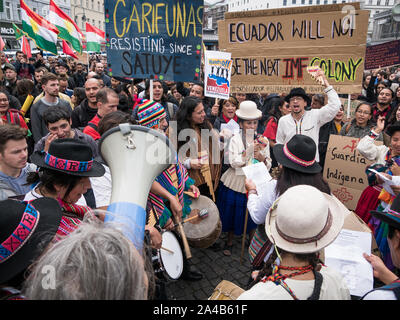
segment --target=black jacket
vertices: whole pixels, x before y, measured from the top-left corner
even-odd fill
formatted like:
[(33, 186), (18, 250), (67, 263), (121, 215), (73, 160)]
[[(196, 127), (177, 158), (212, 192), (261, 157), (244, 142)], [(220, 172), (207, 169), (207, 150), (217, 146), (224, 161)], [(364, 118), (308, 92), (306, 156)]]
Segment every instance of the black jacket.
[(82, 129), (87, 126), (88, 122), (95, 116), (98, 110), (97, 108), (95, 109), (89, 107), (87, 98), (83, 100), (81, 104), (75, 108), (72, 112), (71, 118), (72, 122), (72, 128), (77, 128)]

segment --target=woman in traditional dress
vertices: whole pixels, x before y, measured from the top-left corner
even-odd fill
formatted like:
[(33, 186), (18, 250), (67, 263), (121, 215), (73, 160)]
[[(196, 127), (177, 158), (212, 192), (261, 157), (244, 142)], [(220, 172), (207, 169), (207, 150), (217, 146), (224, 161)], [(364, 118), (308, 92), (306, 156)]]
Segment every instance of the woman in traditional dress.
[[(252, 101), (245, 101), (240, 104), (239, 108), (236, 112), (241, 130), (239, 134), (234, 135), (229, 142), (229, 169), (222, 175), (218, 193), (217, 205), (220, 215), (222, 223), (222, 232), (227, 232), (227, 238), (223, 250), (224, 255), (230, 256), (232, 251), (234, 235), (242, 235), (244, 228), (246, 213), (247, 199), (245, 185), (245, 176), (242, 167), (253, 163), (253, 159), (257, 162), (261, 162), (265, 164), (268, 171), (271, 166), (271, 160), (269, 152), (269, 144), (267, 139), (256, 133), (258, 122), (262, 115), (261, 111), (257, 109), (257, 105)], [(248, 232), (251, 241), (257, 226), (250, 217), (248, 217), (246, 234)]]
[(320, 191), (314, 187), (306, 185), (298, 185), (290, 188), (277, 199), (265, 220), (265, 232), (275, 249), (263, 269), (253, 283), (251, 288), (240, 295), (237, 300), (350, 300), (350, 293), (341, 274), (334, 269), (319, 264), (319, 252), (335, 240), (343, 226), (344, 220), (344, 212), (335, 198)]
[[(194, 180), (202, 195), (207, 196), (215, 200), (215, 191), (219, 181), (221, 170), (221, 161), (220, 140), (218, 132), (214, 130), (210, 122), (206, 119), (206, 115), (202, 101), (199, 97), (189, 96), (183, 99), (176, 116), (177, 124), (177, 146), (179, 157), (185, 167), (188, 171), (190, 177)], [(168, 134), (171, 138), (172, 133)]]
[[(277, 180), (270, 180), (263, 189), (262, 194), (258, 194), (255, 184), (250, 180), (246, 180), (245, 187), (249, 194), (247, 206), (249, 213), (253, 220), (258, 226), (249, 248), (249, 255), (253, 270), (259, 270), (270, 255), (273, 249), (272, 244), (267, 238), (265, 234), (263, 225), (269, 210), (272, 206), (276, 199), (291, 187), (302, 184), (312, 186), (329, 195), (332, 193), (328, 184), (323, 178), (320, 165), (316, 161), (316, 152), (317, 148), (313, 139), (304, 135), (296, 135), (284, 145), (280, 144), (276, 144), (273, 150), (275, 156), (280, 166), (280, 172)], [(257, 273), (253, 272), (253, 277)]]

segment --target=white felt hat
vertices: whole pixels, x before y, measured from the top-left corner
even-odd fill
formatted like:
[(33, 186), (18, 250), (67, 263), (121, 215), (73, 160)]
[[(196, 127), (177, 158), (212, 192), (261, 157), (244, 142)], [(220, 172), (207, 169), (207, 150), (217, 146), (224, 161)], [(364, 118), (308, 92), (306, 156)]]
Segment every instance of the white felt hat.
[(262, 114), (262, 113), (257, 107), (256, 103), (252, 101), (248, 100), (247, 100), (240, 103), (239, 107), (236, 111), (236, 115), (240, 118), (244, 120), (255, 120), (261, 118)]
[(339, 233), (343, 226), (345, 213), (332, 196), (323, 193), (314, 187), (307, 185), (299, 185), (290, 188), (279, 197), (271, 208), (267, 216), (265, 225), (266, 233), (271, 242), (280, 248), (288, 252), (302, 254), (315, 252), (319, 251), (333, 242)]

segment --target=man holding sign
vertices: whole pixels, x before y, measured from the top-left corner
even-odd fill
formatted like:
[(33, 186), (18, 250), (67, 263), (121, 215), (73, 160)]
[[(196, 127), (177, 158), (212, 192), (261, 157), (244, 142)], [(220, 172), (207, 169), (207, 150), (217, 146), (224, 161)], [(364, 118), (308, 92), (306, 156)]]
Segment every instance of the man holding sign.
[[(328, 97), (328, 103), (320, 109), (314, 109), (307, 111), (304, 109), (311, 103), (311, 99), (305, 92), (303, 88), (293, 88), (285, 98), (289, 105), (291, 113), (280, 118), (278, 125), (276, 138), (277, 144), (286, 144), (295, 134), (302, 134), (311, 137), (318, 146), (319, 138), (319, 130), (322, 125), (334, 119), (334, 118), (339, 111), (341, 106), (341, 102), (335, 90), (330, 86), (326, 77), (323, 71), (319, 69), (315, 73), (314, 78), (325, 87), (324, 91)], [(319, 155), (317, 149), (316, 161), (319, 161)]]

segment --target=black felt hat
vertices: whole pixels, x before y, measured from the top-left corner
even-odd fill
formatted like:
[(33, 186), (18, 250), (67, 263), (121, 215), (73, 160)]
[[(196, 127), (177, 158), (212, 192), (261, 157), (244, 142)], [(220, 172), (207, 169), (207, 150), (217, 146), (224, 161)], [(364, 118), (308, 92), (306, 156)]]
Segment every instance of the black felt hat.
[(388, 127), (386, 130), (387, 134), (390, 136), (392, 136), (396, 131), (400, 131), (400, 121), (396, 121), (396, 122), (389, 126)]
[(60, 205), (55, 199), (49, 198), (39, 198), (30, 202), (26, 202), (8, 199), (0, 202), (0, 284), (3, 284), (23, 271), (33, 263), (54, 237), (58, 229), (62, 217), (62, 213)]
[(33, 153), (31, 157), (31, 162), (42, 168), (45, 168), (77, 176), (88, 177), (96, 177), (103, 176), (105, 172), (104, 168), (100, 163), (93, 159), (93, 155), (91, 147), (86, 143), (76, 139), (67, 138), (65, 139), (58, 139), (51, 142), (47, 153), (42, 151)]
[(371, 215), (372, 215), (376, 218), (390, 225), (399, 230), (400, 230), (400, 199), (399, 194), (393, 201), (390, 207), (390, 209), (386, 212), (375, 211), (370, 211)]
[(308, 96), (303, 88), (297, 87), (299, 88), (295, 88), (291, 89), (290, 93), (285, 97), (285, 101), (288, 102), (289, 102), (292, 97), (299, 96), (303, 98), (307, 103), (307, 105), (309, 105), (311, 104), (311, 100), (309, 96)]
[(316, 153), (317, 149), (314, 140), (308, 136), (297, 134), (290, 139), (286, 144), (276, 144), (273, 148), (273, 152), (277, 162), (284, 166), (299, 172), (308, 173), (316, 173), (321, 172), (322, 168), (316, 161)]

